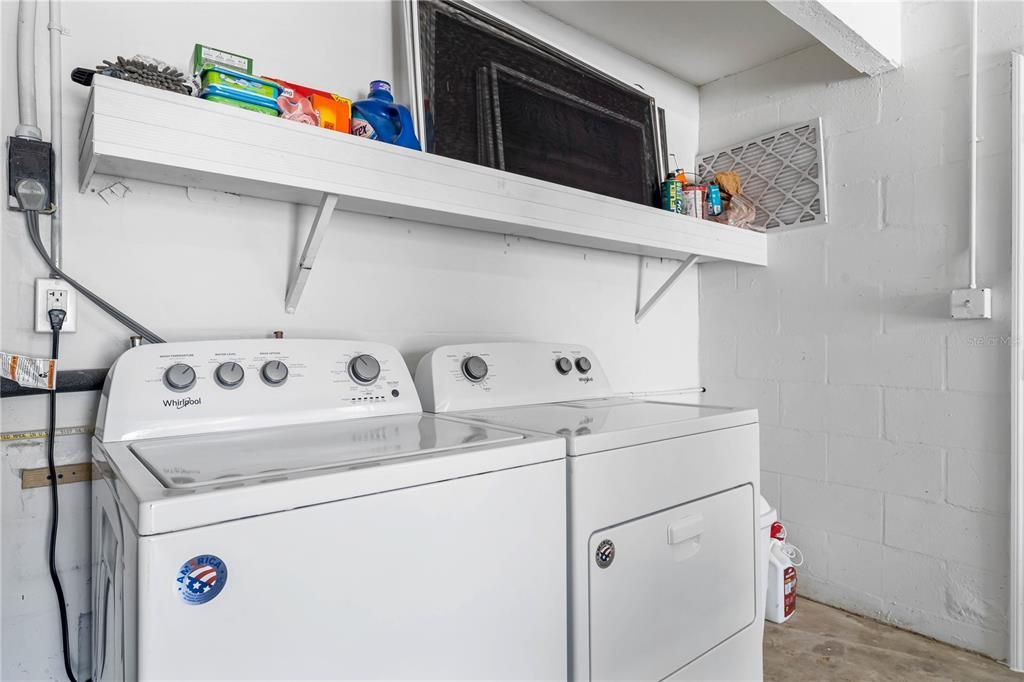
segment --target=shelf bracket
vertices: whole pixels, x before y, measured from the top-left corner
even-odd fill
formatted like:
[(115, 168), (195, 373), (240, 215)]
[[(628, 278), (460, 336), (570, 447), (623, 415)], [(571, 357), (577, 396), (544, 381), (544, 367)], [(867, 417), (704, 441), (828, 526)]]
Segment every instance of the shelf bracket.
[(657, 291), (650, 297), (648, 301), (641, 306), (638, 299), (638, 307), (635, 317), (635, 323), (639, 324), (642, 320), (658, 302), (669, 290), (683, 273), (696, 263), (698, 256), (696, 253), (687, 257), (667, 279)]
[(339, 196), (335, 194), (325, 193), (322, 197), (297, 265), (290, 277), (285, 300), (286, 312), (290, 314), (294, 314), (305, 287), (323, 239), (324, 229), (329, 222), (339, 200)]

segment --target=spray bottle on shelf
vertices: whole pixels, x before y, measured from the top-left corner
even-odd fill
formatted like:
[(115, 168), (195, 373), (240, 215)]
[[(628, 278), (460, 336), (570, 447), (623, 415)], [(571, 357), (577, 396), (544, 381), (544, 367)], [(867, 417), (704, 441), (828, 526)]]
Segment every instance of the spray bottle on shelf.
[(803, 565), (803, 556), (798, 548), (785, 542), (786, 532), (784, 525), (777, 521), (772, 524), (767, 575), (767, 595), (765, 609), (765, 619), (775, 623), (783, 623), (791, 617), (795, 610), (796, 603), (797, 581), (796, 567)]

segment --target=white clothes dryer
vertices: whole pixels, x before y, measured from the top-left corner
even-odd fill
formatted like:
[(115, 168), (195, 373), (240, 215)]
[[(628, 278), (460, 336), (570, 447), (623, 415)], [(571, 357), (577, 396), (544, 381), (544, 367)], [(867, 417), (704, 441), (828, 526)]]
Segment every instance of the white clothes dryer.
[(563, 437), (567, 451), (570, 618), (569, 627), (570, 677), (577, 680), (760, 679), (762, 675), (761, 631), (757, 619), (759, 495), (758, 423), (756, 410), (654, 402), (616, 397), (594, 353), (577, 344), (483, 343), (440, 347), (423, 357), (416, 370), (416, 383), (425, 409), (481, 425)]

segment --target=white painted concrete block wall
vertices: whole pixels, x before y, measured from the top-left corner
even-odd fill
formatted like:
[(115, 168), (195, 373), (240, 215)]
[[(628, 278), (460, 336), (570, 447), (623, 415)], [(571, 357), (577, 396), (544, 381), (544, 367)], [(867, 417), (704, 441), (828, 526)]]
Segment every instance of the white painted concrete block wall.
[[(182, 189), (131, 181), (128, 198), (108, 206), (95, 193), (77, 194), (76, 142), (88, 91), (65, 81), (65, 268), (169, 340), (266, 336), (275, 328), (294, 336), (378, 339), (398, 346), (412, 365), (433, 345), (482, 339), (570, 340), (592, 346), (620, 390), (657, 390), (697, 385), (697, 274), (689, 272), (641, 326), (634, 325), (638, 260), (633, 257), (381, 218), (335, 214), (297, 315), (285, 315), (283, 301), (287, 279), (313, 210), (248, 198), (212, 203), (191, 202)], [(258, 71), (350, 94), (364, 93), (370, 79), (393, 77), (390, 4), (386, 2), (132, 2), (65, 2), (65, 71), (119, 55), (145, 54), (183, 63), (196, 41), (254, 56)], [(4, 443), (0, 486), (2, 529), (2, 680), (59, 678), (61, 674), (56, 608), (46, 569), (47, 490), (20, 491), (19, 469), (45, 465), (41, 440)], [(696, 153), (698, 108), (696, 88), (595, 41), (518, 2), (497, 2), (493, 8), (629, 83), (641, 83), (668, 111), (672, 150), (682, 159)], [(2, 346), (4, 350), (46, 356), (48, 338), (31, 332), (33, 279), (46, 273), (29, 246), (20, 214), (2, 211)], [(58, 561), (70, 605), (74, 648), (79, 615), (88, 612), (88, 485), (62, 486), (63, 527)], [(82, 305), (77, 334), (66, 336), (61, 346), (66, 368), (106, 367), (125, 348), (128, 332), (87, 304)], [(11, 135), (17, 118), (14, 94), (16, 2), (2, 2), (2, 133)], [(2, 401), (4, 432), (35, 430), (45, 427), (45, 403), (40, 397)], [(60, 426), (92, 425), (96, 394), (74, 394), (61, 397)], [(58, 438), (59, 462), (87, 460), (87, 437)], [(46, 4), (41, 2), (37, 27), (40, 94), (46, 93)], [(646, 265), (645, 295), (651, 294), (675, 266), (654, 261)], [(45, 135), (49, 107), (41, 95), (40, 116)]]
[(1000, 658), (1005, 653), (1008, 555), (1010, 183), (1009, 148), (1009, 52), (1024, 46), (1024, 4), (983, 2), (981, 8), (979, 268), (981, 285), (993, 287), (995, 317), (992, 321), (955, 322), (948, 318), (949, 290), (967, 285), (968, 7), (967, 3), (905, 3), (903, 18), (903, 69), (874, 79), (859, 77), (822, 47), (814, 47), (701, 88), (701, 149), (712, 149), (819, 115), (824, 119), (832, 224), (770, 235), (768, 269), (709, 264), (700, 267), (701, 368), (709, 402), (757, 405), (761, 410), (763, 488), (807, 557), (799, 588), (806, 595)]

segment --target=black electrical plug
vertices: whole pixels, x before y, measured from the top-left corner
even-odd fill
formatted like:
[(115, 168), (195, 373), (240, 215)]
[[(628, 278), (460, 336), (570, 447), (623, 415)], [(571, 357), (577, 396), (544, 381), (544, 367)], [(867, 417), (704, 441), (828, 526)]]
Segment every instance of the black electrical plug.
[(48, 315), (52, 332), (60, 332), (62, 328), (68, 312), (64, 309), (58, 308), (48, 310)]

